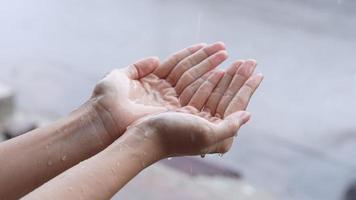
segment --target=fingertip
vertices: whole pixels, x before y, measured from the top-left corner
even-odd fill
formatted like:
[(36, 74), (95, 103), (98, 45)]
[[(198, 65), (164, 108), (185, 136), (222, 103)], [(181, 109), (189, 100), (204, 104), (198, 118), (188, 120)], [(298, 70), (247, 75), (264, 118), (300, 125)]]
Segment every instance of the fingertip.
[(207, 43), (203, 42), (196, 45), (203, 47), (209, 45)]
[(252, 116), (250, 112), (244, 111), (241, 117), (241, 125), (243, 125), (247, 123), (251, 118), (251, 116)]
[(225, 71), (221, 70), (219, 70), (218, 73), (221, 79), (225, 74)]
[(159, 58), (156, 56), (152, 56), (148, 58), (151, 59), (151, 60), (153, 64), (157, 64), (158, 66), (159, 62)]
[(253, 59), (247, 59), (246, 62), (248, 62), (252, 64), (257, 65), (258, 64), (257, 60)]
[(251, 119), (251, 113), (250, 113), (246, 111), (238, 111), (234, 113), (233, 113), (226, 118), (232, 122), (232, 123), (236, 124), (236, 123), (240, 126), (241, 126), (246, 123)]
[(208, 45), (205, 43), (197, 43), (199, 44), (195, 44), (187, 48), (192, 52), (195, 52), (200, 49)]
[(225, 72), (222, 70), (216, 69), (218, 70), (214, 70), (214, 76), (215, 76), (220, 79), (221, 78), (224, 76)]
[(228, 54), (226, 50), (221, 50), (217, 52), (216, 57), (217, 58), (219, 62), (221, 62), (227, 59), (228, 58)]
[(218, 42), (213, 43), (213, 45), (222, 49), (225, 49), (226, 47), (225, 43), (221, 41), (216, 41)]

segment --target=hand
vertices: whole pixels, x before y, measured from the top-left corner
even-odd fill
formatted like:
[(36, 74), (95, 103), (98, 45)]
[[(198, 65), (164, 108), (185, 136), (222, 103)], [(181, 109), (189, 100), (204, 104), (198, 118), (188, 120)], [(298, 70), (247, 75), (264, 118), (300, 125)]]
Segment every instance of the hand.
[(261, 82), (264, 77), (260, 74), (252, 75), (257, 63), (253, 60), (239, 61), (234, 63), (227, 69), (222, 78), (217, 78), (218, 71), (213, 71), (203, 76), (204, 81), (199, 79), (185, 89), (181, 96), (183, 98), (180, 105), (186, 105), (173, 112), (168, 112), (146, 117), (139, 120), (132, 124), (133, 127), (138, 127), (140, 131), (139, 137), (152, 137), (154, 141), (158, 141), (156, 146), (163, 147), (161, 151), (166, 156), (191, 155), (213, 153), (226, 153), (230, 148), (233, 141), (232, 139), (239, 127), (245, 123), (250, 119), (250, 115), (244, 111), (249, 103), (251, 97)]
[[(238, 60), (230, 66), (227, 70), (224, 77), (221, 80), (218, 85), (211, 94), (204, 107), (204, 111), (209, 113), (218, 117), (226, 118), (233, 113), (238, 111), (242, 111), (246, 110), (252, 96), (259, 86), (263, 79), (263, 75), (261, 73), (253, 74), (257, 64), (255, 60)], [(225, 140), (219, 144), (217, 148), (221, 151), (226, 152), (231, 148), (233, 141), (233, 137), (232, 137)]]
[[(99, 115), (107, 131), (113, 139), (119, 137), (125, 130), (128, 125), (139, 118), (148, 114), (158, 113), (181, 107), (181, 95), (187, 86), (191, 85), (195, 80), (200, 78), (209, 71), (216, 67), (228, 57), (223, 43), (216, 43), (211, 45), (200, 44), (187, 48), (172, 55), (164, 62), (160, 65), (157, 58), (150, 58), (139, 61), (125, 68), (114, 70), (96, 85), (91, 100), (95, 109)], [(213, 74), (216, 78), (216, 73)]]
[(211, 116), (205, 112), (200, 112), (193, 107), (187, 106), (187, 107), (178, 109), (176, 112), (166, 112), (142, 118), (129, 128), (137, 131), (128, 131), (128, 134), (134, 134), (135, 138), (142, 138), (140, 140), (154, 144), (152, 151), (159, 155), (154, 155), (156, 158), (161, 159), (167, 157), (189, 155), (204, 155), (210, 153), (226, 153), (217, 147), (218, 145), (226, 139), (232, 137), (237, 133), (238, 129), (250, 119), (250, 114), (244, 111), (236, 112), (223, 119)]

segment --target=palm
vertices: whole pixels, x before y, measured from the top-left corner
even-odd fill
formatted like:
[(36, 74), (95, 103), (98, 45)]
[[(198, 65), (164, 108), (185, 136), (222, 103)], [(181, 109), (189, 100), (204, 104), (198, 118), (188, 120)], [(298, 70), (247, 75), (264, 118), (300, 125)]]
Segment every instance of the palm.
[(149, 109), (153, 109), (156, 107), (158, 111), (165, 109), (170, 109), (168, 110), (175, 109), (181, 106), (175, 88), (171, 86), (171, 85), (167, 80), (159, 78), (159, 77), (152, 73), (144, 77), (139, 80), (131, 80), (130, 83), (129, 99), (133, 106), (137, 106), (143, 108), (143, 110)]
[(159, 142), (158, 146), (163, 147), (165, 156), (169, 157), (174, 156), (205, 154), (218, 152), (223, 154), (223, 149), (218, 148), (218, 144), (228, 138), (233, 136), (238, 131), (239, 127), (246, 123), (249, 119), (249, 114), (246, 112), (236, 112), (224, 119), (215, 117), (208, 113), (200, 111), (191, 106), (184, 106), (186, 107), (179, 108), (174, 112), (165, 112), (158, 114), (148, 116), (140, 119), (133, 124), (134, 127), (141, 126), (140, 130), (144, 130), (145, 123), (154, 124), (155, 131), (148, 133), (146, 132), (144, 137), (149, 140)]
[(113, 122), (111, 127), (116, 127), (117, 130), (113, 137), (118, 137), (123, 133), (128, 125), (142, 116), (155, 113), (178, 108), (182, 105), (182, 100), (190, 98), (195, 91), (184, 91), (187, 86), (193, 85), (196, 79), (205, 80), (201, 77), (207, 78), (205, 74), (217, 66), (226, 59), (226, 53), (223, 44), (219, 43), (207, 46), (201, 44), (187, 48), (169, 57), (166, 61), (159, 65), (157, 59), (153, 58), (142, 60), (128, 67), (119, 70), (117, 69), (113, 71), (97, 84), (93, 94), (99, 112), (111, 117)]

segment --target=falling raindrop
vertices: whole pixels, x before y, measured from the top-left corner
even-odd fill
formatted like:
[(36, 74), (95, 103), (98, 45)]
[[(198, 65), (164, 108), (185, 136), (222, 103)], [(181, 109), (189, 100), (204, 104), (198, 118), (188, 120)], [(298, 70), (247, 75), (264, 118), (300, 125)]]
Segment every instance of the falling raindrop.
[(141, 161), (141, 165), (144, 169), (146, 166), (146, 165), (144, 161), (142, 159)]
[(200, 11), (198, 14), (197, 24), (196, 31), (196, 40), (199, 41), (200, 41), (201, 26), (202, 17), (202, 13)]

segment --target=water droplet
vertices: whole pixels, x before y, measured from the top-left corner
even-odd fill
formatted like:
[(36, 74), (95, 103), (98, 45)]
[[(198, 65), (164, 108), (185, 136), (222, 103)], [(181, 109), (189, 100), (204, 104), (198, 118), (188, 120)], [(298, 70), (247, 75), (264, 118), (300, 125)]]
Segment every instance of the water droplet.
[(218, 155), (219, 157), (223, 157), (224, 154), (223, 153), (219, 153)]
[(47, 163), (48, 166), (52, 166), (53, 164), (53, 163), (50, 159)]
[(47, 144), (46, 147), (46, 149), (49, 149), (49, 144)]
[(119, 162), (117, 162), (116, 165), (119, 166), (122, 164)]
[(66, 155), (63, 155), (61, 159), (62, 161), (66, 161), (67, 157)]
[(131, 125), (130, 125), (126, 127), (126, 131), (127, 130), (131, 128)]
[(71, 191), (74, 189), (71, 187), (69, 187), (68, 190)]
[(204, 154), (199, 155), (202, 157), (200, 158), (205, 158), (206, 155)]
[(172, 160), (172, 157), (168, 157), (170, 158), (167, 158), (167, 160)]
[(142, 160), (141, 159), (141, 164), (144, 169), (146, 166), (145, 162)]

